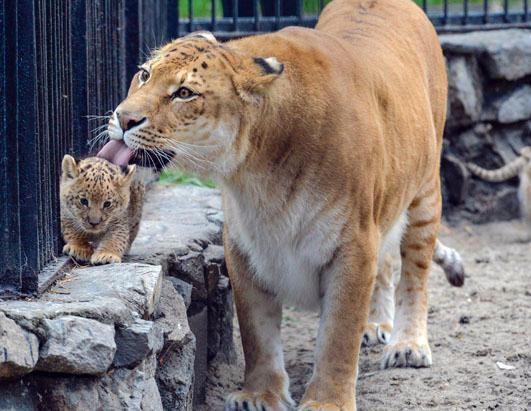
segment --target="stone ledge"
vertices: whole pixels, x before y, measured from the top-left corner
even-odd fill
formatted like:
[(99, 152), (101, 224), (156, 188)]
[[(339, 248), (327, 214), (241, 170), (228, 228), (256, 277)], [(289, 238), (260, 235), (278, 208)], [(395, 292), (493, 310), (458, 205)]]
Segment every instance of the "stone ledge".
[[(207, 363), (218, 355), (227, 360), (234, 357), (232, 342), (232, 299), (221, 246), (222, 218), (219, 191), (192, 187), (155, 185), (147, 194), (144, 217), (137, 240), (127, 261), (122, 264), (73, 269), (38, 299), (0, 302), (0, 352), (7, 352), (0, 359), (0, 409), (28, 410), (47, 409), (85, 410), (90, 408), (107, 409), (158, 410), (167, 409), (192, 410), (194, 401), (200, 401), (204, 394), (204, 380)], [(194, 324), (195, 336), (188, 324), (188, 316)], [(203, 314), (200, 318), (195, 315), (199, 309)]]

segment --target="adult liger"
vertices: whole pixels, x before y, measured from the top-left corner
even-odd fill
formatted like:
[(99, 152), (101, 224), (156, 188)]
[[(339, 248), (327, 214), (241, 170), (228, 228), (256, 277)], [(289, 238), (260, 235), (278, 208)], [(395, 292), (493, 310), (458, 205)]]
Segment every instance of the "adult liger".
[(422, 11), (409, 0), (336, 0), (325, 8), (315, 29), (287, 28), (276, 33), (250, 37), (222, 44), (209, 33), (197, 33), (174, 41), (157, 50), (134, 77), (127, 97), (116, 109), (108, 128), (112, 139), (101, 154), (119, 164), (144, 157), (160, 163), (170, 162), (194, 172), (216, 178), (223, 191), (226, 259), (234, 290), (246, 362), (244, 390), (228, 395), (227, 410), (285, 410), (292, 405), (283, 360), (280, 332), (282, 302), (320, 310), (321, 319), (315, 356), (315, 368), (299, 408), (306, 410), (355, 410), (355, 389), (359, 351), (379, 261), (401, 241), (402, 271), (397, 290), (395, 324), (381, 364), (385, 367), (423, 367), (432, 364), (427, 335), (427, 281), (441, 216), (439, 164), (446, 105), (447, 83), (442, 53), (434, 30)]

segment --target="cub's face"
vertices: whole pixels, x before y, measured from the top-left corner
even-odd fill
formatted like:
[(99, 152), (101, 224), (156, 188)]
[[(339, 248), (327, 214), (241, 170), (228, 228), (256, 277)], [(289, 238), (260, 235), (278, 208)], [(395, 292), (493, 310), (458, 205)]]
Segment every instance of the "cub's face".
[(129, 166), (123, 172), (120, 167), (100, 158), (92, 157), (78, 162), (72, 157), (66, 154), (62, 163), (62, 173), (60, 187), (60, 197), (63, 210), (78, 224), (79, 228), (85, 231), (95, 233), (105, 231), (113, 217), (122, 218), (129, 204), (131, 182), (136, 170), (136, 165)]
[(210, 33), (198, 33), (173, 41), (155, 52), (152, 58), (141, 66), (131, 83), (128, 95), (115, 110), (109, 123), (108, 132), (112, 140), (123, 140), (129, 149), (134, 150), (136, 159), (141, 158), (143, 164), (156, 166), (168, 163), (202, 175), (216, 176), (231, 174), (245, 155), (248, 135), (251, 121), (249, 117), (250, 107), (255, 106), (271, 82), (281, 74), (283, 67), (274, 58), (266, 59), (245, 56), (216, 41)]

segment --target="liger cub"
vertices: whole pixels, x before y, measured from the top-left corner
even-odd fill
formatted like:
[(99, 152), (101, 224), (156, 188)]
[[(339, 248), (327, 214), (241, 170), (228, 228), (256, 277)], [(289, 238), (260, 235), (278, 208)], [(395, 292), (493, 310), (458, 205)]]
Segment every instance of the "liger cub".
[(60, 185), (61, 220), (62, 232), (65, 244), (62, 252), (81, 262), (89, 262), (93, 264), (119, 263), (128, 251), (138, 232), (145, 188), (142, 182), (134, 178), (137, 166), (131, 165), (123, 168), (100, 158), (92, 157), (77, 162), (71, 155), (65, 155), (62, 162), (62, 173)]

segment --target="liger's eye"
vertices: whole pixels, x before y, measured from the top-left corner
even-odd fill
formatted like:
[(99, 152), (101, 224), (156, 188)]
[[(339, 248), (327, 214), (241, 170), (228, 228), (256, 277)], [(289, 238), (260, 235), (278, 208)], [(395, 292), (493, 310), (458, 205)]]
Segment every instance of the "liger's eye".
[(86, 198), (82, 198), (79, 200), (81, 205), (86, 206), (88, 206), (89, 203), (87, 199)]
[(150, 74), (147, 70), (143, 69), (141, 69), (139, 76), (139, 80), (143, 83), (145, 83), (150, 78)]
[(111, 201), (105, 201), (103, 204), (103, 208), (110, 208), (112, 205)]
[(171, 97), (173, 99), (178, 98), (184, 100), (190, 99), (192, 97), (196, 95), (193, 91), (188, 88), (183, 86), (173, 93)]

